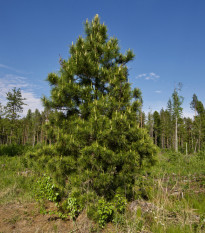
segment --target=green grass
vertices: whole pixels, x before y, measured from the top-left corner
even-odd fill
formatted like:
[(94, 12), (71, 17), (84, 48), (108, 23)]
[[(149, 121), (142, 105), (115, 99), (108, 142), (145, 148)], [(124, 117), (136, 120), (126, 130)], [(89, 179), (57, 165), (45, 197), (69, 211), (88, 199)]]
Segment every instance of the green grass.
[(25, 167), (23, 163), (22, 162), (22, 157), (18, 156), (11, 157), (9, 156), (0, 156), (0, 203), (6, 203), (11, 202), (17, 200), (24, 201), (28, 201), (32, 199), (32, 189), (33, 183), (36, 177), (35, 176), (31, 169)]
[[(113, 225), (116, 232), (139, 232), (144, 231), (160, 233), (160, 232), (177, 233), (184, 233), (205, 232), (205, 164), (205, 160), (203, 156), (191, 155), (187, 156), (170, 152), (159, 155), (158, 162), (150, 171), (144, 175), (142, 182), (143, 186), (143, 191), (148, 200), (139, 197), (135, 210), (130, 209), (131, 203), (128, 203), (125, 213), (115, 217)], [(25, 202), (34, 201), (33, 196), (34, 184), (38, 178), (40, 173), (44, 173), (40, 169), (36, 168), (37, 164), (31, 158), (29, 162), (24, 156), (19, 156), (17, 152), (13, 157), (11, 154), (4, 155), (0, 154), (0, 204), (16, 201)], [(5, 147), (3, 151), (8, 151)], [(138, 186), (134, 192), (137, 192)], [(14, 219), (12, 221), (19, 220)]]
[(204, 232), (205, 230), (205, 175), (205, 159), (196, 155), (185, 155), (169, 152), (164, 154), (160, 154), (158, 162), (152, 169), (150, 177), (147, 177), (150, 186), (152, 187), (150, 195), (151, 196), (150, 201), (161, 210), (154, 216), (158, 217), (160, 224), (156, 223), (150, 227), (150, 230), (154, 232)]
[[(118, 227), (123, 232), (137, 232), (144, 231), (160, 233), (168, 232), (173, 233), (205, 232), (205, 159), (203, 156), (191, 155), (186, 156), (178, 153), (170, 152), (159, 154), (158, 163), (144, 175), (142, 182), (143, 186), (143, 195), (149, 198), (146, 200), (141, 199), (136, 206), (137, 210), (130, 212), (129, 208), (124, 216), (124, 220), (122, 221), (123, 217), (119, 218)], [(137, 192), (138, 187), (137, 186), (135, 192)]]
[(154, 175), (158, 175), (162, 176), (165, 174), (175, 174), (179, 176), (186, 176), (193, 175), (198, 176), (205, 175), (205, 168), (204, 170), (205, 162), (205, 155), (204, 157), (200, 157), (196, 155), (183, 155), (179, 153), (171, 152), (166, 152), (168, 153), (159, 154), (158, 159), (158, 163), (152, 169), (153, 176)]

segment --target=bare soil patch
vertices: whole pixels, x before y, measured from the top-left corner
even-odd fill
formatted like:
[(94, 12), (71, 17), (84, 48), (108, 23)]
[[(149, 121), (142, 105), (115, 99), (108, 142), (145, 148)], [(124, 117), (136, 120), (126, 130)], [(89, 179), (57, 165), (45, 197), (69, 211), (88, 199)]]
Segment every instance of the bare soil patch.
[[(73, 232), (81, 233), (92, 232), (94, 225), (87, 217), (85, 213), (82, 213), (75, 222), (69, 219), (63, 220), (58, 217), (58, 216), (46, 214), (40, 214), (40, 208), (34, 203), (19, 203), (15, 202), (17, 203), (12, 203), (0, 205), (0, 233), (41, 233), (47, 232), (51, 233), (56, 232), (64, 233)], [(51, 203), (46, 207), (51, 209)]]

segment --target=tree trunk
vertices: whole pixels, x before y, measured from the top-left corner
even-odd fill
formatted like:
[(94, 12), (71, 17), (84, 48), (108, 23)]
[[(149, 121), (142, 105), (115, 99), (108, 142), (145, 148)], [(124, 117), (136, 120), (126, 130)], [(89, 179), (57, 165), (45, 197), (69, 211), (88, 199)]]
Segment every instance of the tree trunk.
[(198, 151), (202, 150), (201, 149), (201, 116), (200, 119), (200, 123), (199, 132), (198, 145), (199, 143), (198, 149), (199, 147)]
[(177, 120), (178, 120), (176, 116), (175, 129), (175, 151), (178, 152), (178, 141), (177, 128)]
[(35, 142), (35, 132), (34, 130), (33, 142), (32, 144), (34, 148)]
[(38, 130), (37, 132), (37, 136), (36, 134), (37, 138), (37, 141), (36, 139), (38, 145), (39, 136), (38, 138)]
[(198, 140), (197, 138), (195, 146), (194, 153), (196, 153), (197, 149)]
[(167, 148), (169, 148), (169, 141), (168, 136), (166, 142), (167, 140)]
[(41, 140), (40, 138), (41, 143), (43, 143), (43, 131), (42, 127), (44, 126), (41, 126), (41, 132), (40, 136)]
[(10, 138), (10, 145), (12, 141), (12, 139), (11, 141), (12, 137), (12, 131), (11, 129)]
[(141, 117), (140, 115), (141, 119), (141, 129), (142, 127), (142, 110), (141, 113)]
[(157, 133), (155, 131), (155, 145), (157, 145)]

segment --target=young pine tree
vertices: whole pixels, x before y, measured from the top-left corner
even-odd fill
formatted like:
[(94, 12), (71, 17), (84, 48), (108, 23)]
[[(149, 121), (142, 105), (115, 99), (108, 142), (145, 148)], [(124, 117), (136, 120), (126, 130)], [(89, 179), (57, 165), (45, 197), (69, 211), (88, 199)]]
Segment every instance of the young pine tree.
[(118, 192), (130, 197), (132, 194), (132, 190), (137, 174), (148, 166), (152, 165), (155, 160), (156, 148), (153, 144), (145, 129), (139, 128), (136, 112), (140, 110), (141, 101), (139, 88), (132, 91), (128, 79), (128, 69), (126, 64), (134, 58), (133, 52), (129, 50), (123, 55), (120, 51), (117, 38), (108, 38), (106, 25), (100, 23), (99, 17), (97, 14), (91, 22), (86, 21), (85, 26), (85, 38), (79, 37), (74, 45), (73, 43), (70, 48), (70, 55), (68, 60), (59, 59), (61, 67), (59, 73), (50, 73), (47, 79), (52, 88), (50, 98), (43, 97), (44, 105), (53, 110), (54, 114), (48, 124), (53, 125), (55, 120), (56, 143), (55, 146), (56, 154), (61, 155), (61, 158), (67, 158), (64, 164), (64, 176), (68, 176), (71, 190), (76, 185), (82, 194), (91, 191), (98, 195), (111, 199)]

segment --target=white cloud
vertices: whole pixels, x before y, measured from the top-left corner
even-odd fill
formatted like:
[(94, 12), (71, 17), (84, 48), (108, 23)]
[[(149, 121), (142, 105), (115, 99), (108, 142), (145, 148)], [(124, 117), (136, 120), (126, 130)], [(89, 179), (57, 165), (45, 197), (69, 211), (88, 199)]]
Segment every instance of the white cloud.
[(33, 90), (34, 88), (34, 86), (29, 83), (27, 78), (20, 76), (11, 74), (7, 74), (2, 77), (0, 77), (0, 102), (5, 106), (7, 102), (6, 97), (6, 93), (7, 93), (13, 89), (15, 86), (18, 90), (19, 87), (21, 89), (22, 97), (27, 99), (25, 101), (26, 104), (28, 104), (24, 106), (24, 110), (22, 114), (22, 116), (25, 116), (27, 113), (28, 109), (30, 109), (34, 112), (36, 108), (40, 110), (41, 112), (43, 109), (43, 107), (40, 98), (36, 97), (36, 96)]
[(41, 99), (36, 97), (34, 93), (30, 92), (29, 92), (22, 90), (22, 97), (26, 99), (24, 102), (28, 105), (26, 105), (24, 106), (24, 110), (23, 115), (25, 116), (27, 113), (28, 109), (32, 109), (30, 110), (35, 111), (35, 109), (38, 109), (39, 111), (43, 111), (43, 107), (42, 104)]
[(140, 74), (135, 78), (138, 79), (142, 78), (146, 80), (156, 80), (160, 78), (160, 76), (153, 72), (149, 72), (151, 73), (146, 73)]
[(3, 68), (8, 70), (13, 71), (17, 73), (24, 74), (30, 74), (30, 73), (25, 71), (16, 69), (12, 67), (2, 64), (0, 64), (0, 68)]
[(26, 82), (26, 78), (24, 77), (19, 76), (11, 74), (7, 74), (2, 77), (0, 77), (0, 97), (4, 97), (4, 98), (6, 97), (6, 93), (9, 91), (11, 91), (14, 87), (19, 88), (24, 88), (29, 86), (30, 85)]
[(0, 68), (11, 69), (12, 69), (12, 68), (3, 64), (0, 64)]
[(163, 92), (161, 90), (157, 90), (156, 89), (155, 93), (159, 94)]
[(192, 119), (194, 118), (194, 112), (189, 109), (190, 108), (187, 108), (183, 109), (183, 116), (188, 118), (188, 117)]
[(136, 77), (138, 79), (146, 76), (148, 74), (144, 73), (139, 75)]

